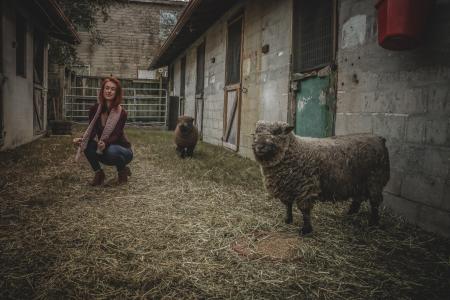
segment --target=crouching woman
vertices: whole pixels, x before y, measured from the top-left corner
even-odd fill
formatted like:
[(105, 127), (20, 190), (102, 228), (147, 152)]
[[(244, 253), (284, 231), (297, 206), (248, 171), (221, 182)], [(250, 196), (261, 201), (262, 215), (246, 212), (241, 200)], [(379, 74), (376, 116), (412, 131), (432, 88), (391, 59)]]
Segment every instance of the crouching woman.
[(77, 162), (82, 152), (84, 153), (92, 168), (95, 173), (94, 178), (91, 183), (92, 186), (102, 185), (105, 179), (105, 175), (100, 163), (116, 167), (118, 174), (118, 184), (126, 183), (131, 173), (128, 165), (133, 157), (133, 153), (131, 149), (131, 145), (124, 133), (124, 128), (127, 118), (127, 113), (124, 108), (120, 105), (122, 101), (122, 89), (120, 83), (116, 78), (108, 77), (102, 83), (98, 101), (90, 110), (89, 117), (89, 125), (82, 138), (75, 138), (73, 141), (78, 147), (76, 158)]

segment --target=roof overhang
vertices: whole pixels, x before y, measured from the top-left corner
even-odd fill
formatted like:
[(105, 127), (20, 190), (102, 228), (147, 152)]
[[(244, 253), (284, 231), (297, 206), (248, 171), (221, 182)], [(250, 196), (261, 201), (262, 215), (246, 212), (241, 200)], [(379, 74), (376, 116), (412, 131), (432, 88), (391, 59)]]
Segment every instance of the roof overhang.
[(68, 18), (64, 13), (60, 5), (54, 0), (27, 0), (22, 4), (25, 4), (35, 17), (38, 15), (40, 20), (44, 23), (49, 35), (60, 40), (73, 44), (76, 44), (81, 42), (80, 38), (76, 30), (74, 25)]
[(177, 23), (151, 63), (149, 69), (154, 69), (168, 65), (188, 47), (199, 38), (200, 38), (202, 34), (230, 9), (242, 0), (191, 0), (184, 10), (179, 18)]

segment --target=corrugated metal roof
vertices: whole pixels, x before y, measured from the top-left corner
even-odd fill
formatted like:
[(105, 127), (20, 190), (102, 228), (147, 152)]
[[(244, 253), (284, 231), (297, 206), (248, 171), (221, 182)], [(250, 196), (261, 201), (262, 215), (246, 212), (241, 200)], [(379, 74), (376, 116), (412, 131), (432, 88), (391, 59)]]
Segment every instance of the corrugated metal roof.
[(169, 65), (173, 59), (174, 59), (196, 40), (212, 25), (232, 7), (243, 0), (191, 0), (180, 16), (177, 23), (151, 63), (149, 69), (155, 69), (160, 67)]

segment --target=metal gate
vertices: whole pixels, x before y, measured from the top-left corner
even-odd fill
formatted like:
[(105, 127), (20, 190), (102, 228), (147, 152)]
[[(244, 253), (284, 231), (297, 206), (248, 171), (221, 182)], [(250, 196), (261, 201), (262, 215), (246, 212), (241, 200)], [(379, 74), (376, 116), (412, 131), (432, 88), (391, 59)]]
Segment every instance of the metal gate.
[[(166, 126), (167, 122), (167, 90), (161, 86), (153, 88), (123, 88), (124, 97), (122, 105), (128, 113), (127, 123), (155, 126)], [(88, 122), (89, 108), (97, 102), (100, 87), (72, 86), (67, 92), (64, 98), (64, 113), (65, 119), (70, 121), (83, 123)]]

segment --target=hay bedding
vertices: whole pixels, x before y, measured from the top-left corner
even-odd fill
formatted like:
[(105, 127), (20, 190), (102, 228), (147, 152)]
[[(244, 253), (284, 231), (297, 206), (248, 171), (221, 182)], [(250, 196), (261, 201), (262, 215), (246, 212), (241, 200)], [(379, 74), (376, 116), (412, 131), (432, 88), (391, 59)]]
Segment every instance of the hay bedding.
[[(135, 159), (131, 166), (134, 173), (128, 186), (89, 189), (85, 184), (92, 176), (85, 168), (73, 164), (69, 137), (43, 139), (10, 152), (0, 153), (0, 298), (68, 298), (96, 298), (100, 299), (123, 298), (193, 299), (198, 298), (322, 298), (326, 299), (375, 298), (446, 298), (450, 293), (450, 242), (410, 226), (384, 212), (382, 216), (383, 228), (369, 229), (366, 223), (367, 206), (360, 214), (351, 218), (344, 217), (345, 205), (319, 204), (314, 214), (315, 234), (306, 238), (296, 238), (299, 215), (294, 216), (294, 227), (283, 223), (284, 210), (281, 204), (267, 199), (261, 187), (261, 179), (256, 164), (215, 147), (201, 144), (194, 159), (179, 162), (172, 147), (170, 134), (130, 128), (129, 135), (135, 146)], [(107, 175), (110, 179), (116, 174), (108, 167)], [(241, 253), (236, 252), (236, 245), (240, 245)]]

